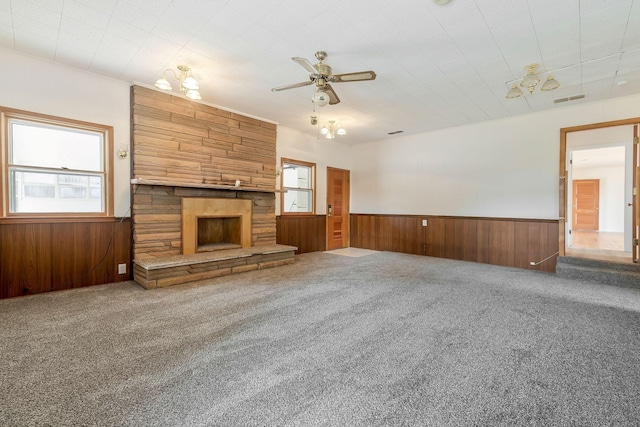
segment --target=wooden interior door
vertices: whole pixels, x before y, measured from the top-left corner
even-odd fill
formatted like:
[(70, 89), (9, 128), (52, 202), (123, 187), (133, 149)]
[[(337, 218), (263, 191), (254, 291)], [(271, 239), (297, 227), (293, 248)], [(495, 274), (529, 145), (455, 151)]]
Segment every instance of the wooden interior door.
[(585, 180), (573, 180), (573, 190), (572, 203), (573, 209), (572, 230), (599, 230), (599, 179), (587, 179)]
[(349, 212), (350, 188), (350, 171), (341, 169), (327, 167), (327, 197), (326, 246), (327, 250), (343, 248), (348, 247), (350, 242), (349, 237), (350, 230), (349, 226), (350, 210)]

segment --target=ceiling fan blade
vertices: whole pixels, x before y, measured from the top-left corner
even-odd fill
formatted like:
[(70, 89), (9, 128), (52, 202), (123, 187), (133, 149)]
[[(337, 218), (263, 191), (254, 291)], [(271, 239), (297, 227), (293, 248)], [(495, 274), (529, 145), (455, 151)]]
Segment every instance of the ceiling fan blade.
[(332, 82), (343, 82), (358, 81), (375, 80), (376, 76), (376, 73), (372, 71), (360, 71), (362, 72), (357, 72), (333, 75), (331, 79)]
[(337, 95), (333, 89), (329, 84), (325, 84), (324, 88), (325, 94), (326, 92), (329, 96), (330, 100), (328, 105), (333, 105), (338, 103), (341, 101), (340, 100)]
[(316, 68), (310, 63), (307, 59), (299, 57), (292, 57), (292, 60), (296, 62), (306, 69), (308, 71), (313, 74), (316, 74), (317, 72)]
[(308, 81), (302, 82), (294, 84), (286, 85), (272, 88), (271, 91), (275, 92), (290, 89), (306, 86), (313, 84), (313, 83), (312, 79)]

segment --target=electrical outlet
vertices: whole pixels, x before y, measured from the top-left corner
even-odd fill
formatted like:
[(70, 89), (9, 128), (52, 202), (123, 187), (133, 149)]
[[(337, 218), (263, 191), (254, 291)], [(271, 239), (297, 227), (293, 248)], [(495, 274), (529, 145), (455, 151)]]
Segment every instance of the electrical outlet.
[(422, 226), (425, 227), (427, 226), (427, 221), (428, 220), (424, 219), (422, 221)]
[(124, 264), (118, 264), (118, 274), (126, 274), (127, 272), (127, 265), (123, 263)]

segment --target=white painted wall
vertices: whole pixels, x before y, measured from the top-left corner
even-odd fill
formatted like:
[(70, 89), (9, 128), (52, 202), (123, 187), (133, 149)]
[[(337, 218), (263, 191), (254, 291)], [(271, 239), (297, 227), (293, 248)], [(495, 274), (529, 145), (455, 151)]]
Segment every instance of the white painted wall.
[(399, 137), (356, 146), (351, 149), (352, 169), (352, 213), (449, 215), (543, 219), (557, 219), (559, 198), (559, 137), (561, 128), (640, 116), (640, 96), (631, 96), (603, 102), (579, 104), (536, 113), (443, 130)]
[[(105, 77), (57, 64), (53, 62), (25, 55), (0, 47), (0, 62), (2, 66), (2, 78), (0, 78), (0, 106), (112, 126), (114, 130), (114, 151), (121, 145), (129, 145), (130, 135), (130, 83)], [(114, 212), (117, 217), (130, 216), (130, 158), (121, 159), (114, 153)]]

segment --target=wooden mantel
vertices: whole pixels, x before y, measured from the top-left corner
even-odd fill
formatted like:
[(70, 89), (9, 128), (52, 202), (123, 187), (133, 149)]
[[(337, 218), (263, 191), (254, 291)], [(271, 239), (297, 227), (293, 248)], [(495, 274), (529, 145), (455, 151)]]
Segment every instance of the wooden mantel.
[(163, 180), (145, 179), (141, 179), (131, 179), (131, 184), (134, 185), (166, 186), (177, 187), (200, 188), (220, 190), (243, 191), (260, 192), (271, 193), (282, 192), (281, 190), (260, 188), (240, 184), (239, 186), (231, 185), (212, 184), (187, 182), (174, 182)]

